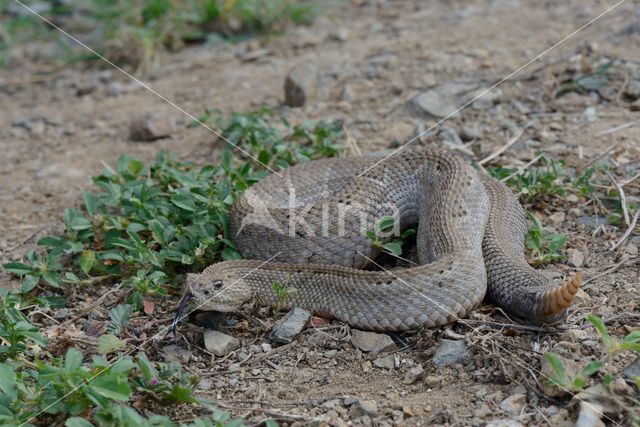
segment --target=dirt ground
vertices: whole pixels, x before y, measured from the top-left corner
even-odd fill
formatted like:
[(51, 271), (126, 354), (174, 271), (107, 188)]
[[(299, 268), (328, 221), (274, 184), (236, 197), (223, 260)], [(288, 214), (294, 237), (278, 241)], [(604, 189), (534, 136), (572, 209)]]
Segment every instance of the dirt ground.
[[(295, 343), (261, 353), (267, 332), (276, 320), (267, 310), (248, 310), (235, 317), (226, 332), (242, 340), (241, 348), (219, 359), (202, 350), (201, 333), (184, 328), (193, 346), (188, 350), (186, 368), (202, 376), (200, 393), (214, 398), (235, 415), (258, 421), (270, 416), (292, 423), (323, 425), (573, 425), (579, 405), (568, 397), (549, 397), (539, 391), (541, 354), (550, 350), (582, 363), (600, 355), (595, 332), (583, 319), (588, 312), (600, 315), (618, 336), (640, 328), (640, 292), (637, 229), (617, 251), (607, 250), (628, 228), (608, 224), (597, 205), (581, 197), (559, 197), (535, 202), (532, 206), (548, 230), (569, 235), (567, 246), (585, 257), (578, 267), (589, 284), (563, 326), (555, 330), (532, 331), (495, 325), (513, 323), (488, 305), (473, 314), (472, 321), (437, 330), (396, 335), (391, 367), (378, 367), (389, 354), (375, 355), (354, 349), (349, 328), (340, 324), (306, 329)], [(415, 95), (453, 80), (477, 87), (491, 86), (616, 3), (612, 1), (531, 2), (512, 0), (432, 1), (359, 1), (336, 5), (310, 27), (295, 28), (281, 36), (239, 43), (196, 47), (163, 56), (163, 64), (145, 83), (195, 117), (209, 107), (227, 112), (250, 111), (266, 105), (294, 123), (307, 119), (341, 119), (362, 152), (397, 147), (437, 121), (418, 112), (409, 102)], [(0, 263), (21, 258), (40, 236), (60, 232), (64, 208), (81, 204), (80, 189), (92, 188), (90, 178), (124, 153), (151, 160), (161, 148), (202, 163), (216, 159), (217, 137), (202, 127), (187, 128), (191, 119), (113, 68), (86, 70), (70, 68), (43, 76), (35, 65), (25, 62), (16, 69), (0, 71), (0, 218)], [(415, 144), (449, 147), (457, 142), (452, 133), (472, 141), (464, 149), (477, 160), (490, 155), (522, 131), (521, 137), (494, 160), (497, 164), (523, 166), (541, 151), (579, 171), (601, 158), (619, 166), (621, 182), (640, 172), (640, 116), (628, 94), (631, 83), (640, 81), (640, 2), (627, 1), (584, 29), (445, 122), (436, 136), (416, 139)], [(301, 61), (311, 61), (323, 75), (328, 94), (297, 109), (283, 106), (283, 82), (290, 68)], [(130, 118), (153, 111), (174, 114), (181, 125), (171, 137), (148, 143), (129, 140)], [(606, 87), (557, 96), (562, 83), (614, 59)], [(442, 338), (465, 339), (470, 356), (458, 365), (436, 368), (432, 362), (432, 354)], [(577, 267), (565, 261), (543, 267), (551, 277), (568, 277)], [(361, 418), (353, 415), (352, 398), (375, 402), (377, 410)], [(640, 201), (640, 179), (625, 185), (628, 203)], [(408, 371), (419, 364), (426, 371), (414, 384), (403, 384)], [(504, 400), (522, 393), (525, 402), (511, 412)], [(149, 345), (158, 350), (172, 343), (169, 338)], [(15, 282), (2, 271), (0, 285), (10, 286)], [(621, 369), (633, 360), (622, 356), (614, 361)], [(612, 413), (608, 424), (630, 422)], [(185, 420), (193, 411), (185, 406)], [(599, 274), (618, 264), (610, 274)], [(70, 307), (69, 317), (80, 308)]]

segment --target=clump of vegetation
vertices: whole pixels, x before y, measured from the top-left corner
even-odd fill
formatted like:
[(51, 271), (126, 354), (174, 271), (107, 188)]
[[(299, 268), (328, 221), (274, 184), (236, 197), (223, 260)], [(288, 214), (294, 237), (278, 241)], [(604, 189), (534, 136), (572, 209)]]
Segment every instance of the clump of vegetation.
[(373, 246), (380, 249), (384, 252), (396, 257), (400, 257), (403, 252), (403, 246), (407, 238), (415, 234), (415, 229), (410, 228), (402, 232), (399, 232), (396, 222), (396, 218), (392, 216), (384, 216), (376, 225), (375, 230), (368, 230), (365, 234), (372, 242)]
[[(609, 334), (603, 320), (592, 314), (586, 316), (586, 320), (593, 324), (600, 336), (600, 340), (607, 360), (596, 360), (589, 363), (579, 371), (574, 373), (567, 368), (555, 353), (546, 353), (545, 357), (554, 371), (554, 376), (549, 379), (550, 383), (570, 392), (575, 393), (584, 390), (589, 386), (591, 377), (598, 374), (594, 382), (596, 388), (590, 388), (591, 392), (585, 398), (605, 398), (610, 400), (637, 425), (640, 425), (640, 403), (637, 390), (630, 395), (622, 395), (612, 386), (617, 379), (624, 380), (614, 367), (613, 361), (618, 354), (624, 352), (631, 352), (640, 357), (640, 331), (633, 331), (620, 339)], [(636, 387), (640, 390), (640, 376), (636, 376), (633, 380)]]
[[(24, 2), (27, 6), (113, 61), (123, 64), (129, 63), (134, 65), (142, 72), (148, 72), (154, 68), (162, 51), (174, 49), (189, 43), (199, 43), (244, 35), (272, 33), (282, 31), (288, 24), (309, 24), (320, 11), (320, 3), (300, 0), (102, 0), (79, 1), (74, 0), (66, 2)], [(0, 0), (0, 15), (6, 23), (5, 31), (0, 31), (0, 58), (5, 65), (11, 62), (11, 55), (2, 53), (21, 43), (35, 42), (56, 44), (64, 53), (68, 61), (96, 59), (29, 11), (11, 0)], [(57, 55), (49, 54), (51, 60)]]
[(275, 281), (272, 284), (272, 288), (277, 299), (277, 304), (274, 308), (274, 314), (279, 314), (279, 312), (285, 309), (287, 305), (287, 300), (289, 296), (297, 291), (296, 288), (288, 286), (289, 277), (287, 277), (283, 282)]
[(565, 259), (558, 251), (567, 243), (567, 235), (555, 233), (549, 234), (545, 232), (540, 221), (535, 215), (528, 213), (528, 216), (533, 225), (529, 230), (525, 239), (526, 245), (532, 252), (534, 258), (531, 262), (535, 265), (541, 265)]
[[(92, 179), (98, 191), (83, 191), (83, 208), (70, 208), (64, 213), (65, 230), (60, 236), (46, 236), (37, 241), (39, 249), (29, 251), (23, 260), (4, 264), (4, 270), (22, 278), (21, 286), (11, 292), (0, 289), (0, 378), (0, 423), (21, 424), (46, 408), (46, 416), (54, 415), (71, 426), (87, 426), (90, 419), (98, 425), (175, 425), (163, 417), (144, 419), (129, 404), (142, 395), (169, 402), (202, 402), (193, 396), (194, 379), (172, 365), (154, 365), (140, 353), (136, 360), (116, 357), (127, 354), (128, 329), (135, 318), (153, 313), (155, 303), (162, 302), (165, 295), (176, 292), (185, 274), (222, 260), (236, 259), (240, 256), (228, 235), (228, 209), (238, 194), (267, 174), (264, 166), (235, 158), (230, 147), (223, 149), (220, 164), (203, 166), (177, 160), (169, 154), (160, 153), (154, 162), (148, 164), (127, 155), (121, 157), (114, 168), (106, 165), (103, 173)], [(277, 127), (272, 123), (272, 113), (265, 110), (258, 113), (234, 114), (224, 131), (240, 147), (276, 167), (284, 168), (299, 162), (337, 154), (342, 131), (339, 124), (323, 122)], [(66, 305), (65, 297), (71, 287), (118, 285), (122, 303), (110, 308), (105, 331), (97, 340), (96, 357), (88, 364), (78, 349), (70, 348), (62, 359), (49, 352), (44, 334), (24, 314), (30, 307), (43, 306), (55, 309)], [(222, 412), (215, 412), (212, 418), (199, 419), (197, 425), (239, 425)], [(276, 290), (284, 302), (292, 291), (285, 283)], [(119, 362), (112, 365), (104, 358), (112, 354)]]

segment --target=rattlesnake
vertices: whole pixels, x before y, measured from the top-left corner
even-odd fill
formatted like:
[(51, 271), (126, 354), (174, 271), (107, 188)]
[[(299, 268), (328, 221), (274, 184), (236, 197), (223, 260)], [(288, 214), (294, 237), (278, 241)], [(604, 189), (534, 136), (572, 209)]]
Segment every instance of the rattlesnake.
[[(524, 239), (527, 229), (525, 214), (517, 199), (505, 185), (479, 171), (454, 154), (428, 150), (406, 150), (381, 162), (374, 157), (323, 159), (295, 166), (266, 178), (245, 192), (230, 209), (230, 233), (246, 260), (225, 261), (211, 265), (201, 273), (188, 276), (186, 288), (201, 310), (234, 311), (253, 298), (260, 304), (273, 306), (283, 303), (304, 308), (318, 315), (338, 319), (361, 329), (395, 331), (443, 325), (465, 316), (481, 303), (487, 291), (492, 301), (509, 313), (536, 323), (558, 321), (580, 287), (579, 274), (559, 287), (529, 266), (524, 259)], [(364, 234), (386, 216), (395, 216), (401, 230), (418, 222), (416, 238), (419, 266), (390, 271), (360, 270), (380, 252), (380, 245)], [(279, 293), (272, 285), (280, 283)]]

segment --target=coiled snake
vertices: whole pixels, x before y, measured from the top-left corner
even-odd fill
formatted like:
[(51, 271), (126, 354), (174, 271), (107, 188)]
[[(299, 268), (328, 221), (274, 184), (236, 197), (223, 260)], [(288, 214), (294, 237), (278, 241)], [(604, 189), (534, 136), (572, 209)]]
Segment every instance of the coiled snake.
[[(525, 214), (517, 199), (506, 186), (472, 167), (454, 154), (426, 150), (406, 150), (379, 163), (376, 157), (324, 159), (292, 167), (282, 172), (283, 176), (271, 175), (249, 189), (236, 201), (230, 212), (230, 232), (245, 260), (225, 261), (211, 265), (201, 273), (187, 276), (187, 289), (202, 310), (235, 311), (252, 299), (263, 305), (277, 305), (283, 296), (274, 291), (273, 283), (278, 282), (296, 290), (286, 295), (286, 305), (302, 307), (318, 315), (342, 320), (361, 329), (390, 331), (439, 326), (463, 317), (480, 304), (487, 293), (496, 304), (511, 314), (537, 323), (558, 321), (580, 287), (579, 274), (559, 287), (527, 264), (524, 258), (524, 240), (527, 229)], [(365, 233), (386, 216), (395, 216), (400, 230), (418, 223), (416, 238), (419, 266), (389, 271), (360, 270), (381, 251)]]

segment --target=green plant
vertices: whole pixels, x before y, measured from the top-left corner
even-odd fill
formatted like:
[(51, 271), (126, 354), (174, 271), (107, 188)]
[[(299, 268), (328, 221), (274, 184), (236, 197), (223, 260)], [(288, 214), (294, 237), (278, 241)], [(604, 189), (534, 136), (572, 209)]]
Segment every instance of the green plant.
[(637, 396), (640, 389), (640, 377), (633, 378), (637, 389), (633, 392), (636, 396), (620, 395), (612, 386), (619, 372), (614, 367), (614, 359), (619, 353), (629, 351), (635, 353), (640, 357), (640, 331), (633, 331), (620, 339), (609, 334), (603, 320), (596, 315), (590, 314), (585, 317), (597, 330), (607, 361), (595, 360), (589, 363), (576, 373), (571, 373), (558, 356), (552, 353), (545, 353), (545, 357), (553, 369), (554, 375), (550, 380), (550, 384), (558, 386), (571, 392), (578, 392), (585, 389), (589, 384), (589, 378), (599, 373), (596, 392), (602, 397), (611, 399), (618, 407), (622, 411), (627, 414), (636, 425), (640, 425), (640, 401)]
[(570, 180), (564, 168), (564, 162), (550, 160), (542, 154), (539, 160), (543, 166), (530, 168), (523, 171), (513, 168), (506, 168), (499, 166), (491, 166), (487, 168), (488, 173), (498, 180), (506, 179), (505, 183), (510, 187), (517, 191), (520, 196), (526, 201), (530, 201), (542, 195), (564, 195), (566, 187), (570, 185)]
[(45, 346), (47, 341), (38, 329), (27, 318), (21, 311), (21, 302), (18, 295), (10, 293), (6, 290), (0, 288), (0, 362), (4, 362), (8, 358), (15, 358), (26, 352), (28, 348), (41, 347)]
[(392, 216), (384, 216), (376, 225), (375, 230), (368, 230), (365, 234), (372, 242), (373, 246), (384, 251), (385, 252), (396, 257), (400, 257), (403, 252), (403, 245), (406, 238), (415, 234), (415, 229), (408, 229), (400, 233), (396, 225), (396, 218)]
[(204, 122), (209, 121), (215, 116), (215, 120), (221, 131), (231, 143), (241, 146), (252, 156), (268, 166), (283, 169), (297, 163), (303, 163), (313, 159), (338, 156), (342, 147), (336, 142), (343, 138), (343, 129), (341, 123), (320, 121), (315, 123), (305, 122), (300, 125), (292, 125), (282, 118), (279, 123), (274, 122), (273, 111), (267, 107), (258, 111), (249, 113), (234, 113), (228, 120), (215, 110), (208, 110), (198, 119)]
[(276, 306), (274, 308), (274, 314), (278, 315), (280, 311), (285, 309), (287, 305), (287, 300), (290, 295), (297, 292), (296, 288), (288, 286), (289, 277), (288, 275), (284, 282), (275, 281), (272, 283), (272, 287), (276, 296), (277, 302)]
[[(615, 61), (614, 60), (610, 60), (600, 65), (592, 72), (580, 74), (573, 78), (563, 81), (556, 92), (555, 96), (558, 97), (572, 91), (583, 92), (596, 91), (609, 84), (608, 74)], [(592, 57), (589, 61), (594, 62), (599, 58)]]
[(565, 258), (557, 252), (567, 243), (567, 236), (562, 234), (546, 234), (540, 221), (536, 216), (531, 213), (526, 213), (534, 226), (529, 230), (525, 239), (527, 247), (532, 251), (534, 258), (532, 263), (536, 265), (541, 265), (557, 261)]

